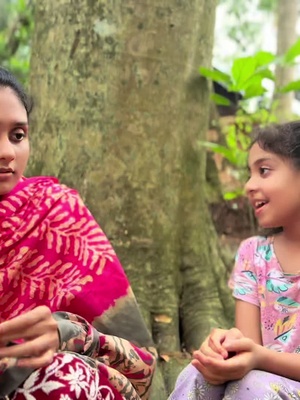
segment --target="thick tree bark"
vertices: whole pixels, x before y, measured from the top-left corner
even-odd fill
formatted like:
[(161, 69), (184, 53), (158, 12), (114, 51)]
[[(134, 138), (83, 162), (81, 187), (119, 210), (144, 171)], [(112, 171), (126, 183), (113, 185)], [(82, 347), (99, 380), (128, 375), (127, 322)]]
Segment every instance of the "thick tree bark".
[[(218, 252), (216, 235), (205, 202), (205, 156), (198, 145), (198, 141), (205, 138), (208, 121), (209, 90), (206, 82), (199, 77), (198, 70), (199, 65), (210, 66), (216, 1), (194, 0), (146, 1), (126, 0), (103, 1), (99, 0), (40, 0), (36, 5), (36, 28), (33, 41), (31, 69), (31, 89), (37, 104), (33, 120), (31, 174), (49, 174), (57, 176), (65, 183), (77, 188), (113, 244), (129, 277), (146, 321), (161, 354), (178, 354), (183, 346), (189, 350), (196, 348), (212, 326), (225, 325), (231, 312), (232, 303), (226, 287), (226, 271)], [(172, 388), (177, 371), (184, 366), (172, 361), (165, 369), (167, 386)], [(155, 400), (167, 398), (162, 388), (152, 395)]]
[[(299, 8), (299, 0), (277, 0), (277, 10), (276, 14), (277, 24), (277, 55), (281, 56), (287, 51), (289, 47), (293, 45), (297, 39), (296, 26)], [(277, 102), (276, 109), (276, 114), (279, 121), (282, 122), (289, 120), (292, 115), (292, 102), (294, 98), (294, 92), (290, 92), (285, 94), (278, 94), (274, 97)], [(277, 65), (275, 71), (275, 80), (276, 88), (280, 88), (288, 84), (294, 80), (294, 67), (289, 67)]]

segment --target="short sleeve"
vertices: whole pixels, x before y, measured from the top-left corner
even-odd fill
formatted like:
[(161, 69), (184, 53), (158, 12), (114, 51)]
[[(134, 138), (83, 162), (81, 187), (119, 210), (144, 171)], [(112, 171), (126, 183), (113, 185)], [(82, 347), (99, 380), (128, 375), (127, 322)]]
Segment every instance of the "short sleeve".
[(235, 258), (235, 264), (231, 275), (229, 281), (229, 286), (233, 292), (233, 297), (247, 302), (255, 305), (259, 307), (258, 286), (257, 272), (254, 260), (255, 260), (255, 254), (257, 246), (258, 237), (252, 237), (242, 242), (240, 245)]

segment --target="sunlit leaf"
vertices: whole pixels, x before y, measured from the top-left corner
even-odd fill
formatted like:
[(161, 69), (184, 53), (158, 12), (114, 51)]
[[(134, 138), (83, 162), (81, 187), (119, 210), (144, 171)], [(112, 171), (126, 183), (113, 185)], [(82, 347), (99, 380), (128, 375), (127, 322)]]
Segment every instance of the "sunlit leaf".
[(224, 200), (230, 201), (228, 200), (233, 200), (243, 195), (243, 190), (239, 189), (239, 190), (224, 193), (223, 196)]
[(288, 49), (283, 58), (283, 60), (285, 63), (289, 63), (293, 62), (296, 57), (300, 55), (300, 38)]
[(266, 79), (273, 80), (274, 82), (275, 78), (274, 73), (268, 68), (259, 68), (257, 72), (253, 75), (255, 76), (259, 76), (263, 79)]
[(250, 85), (246, 90), (244, 95), (244, 99), (249, 99), (254, 97), (258, 97), (262, 95), (266, 92), (266, 89), (262, 86), (262, 82), (259, 83)]
[(211, 100), (213, 100), (215, 104), (220, 105), (226, 106), (230, 106), (231, 104), (230, 100), (227, 99), (227, 98), (216, 93), (211, 93)]
[(286, 93), (292, 91), (296, 91), (300, 90), (300, 80), (296, 80), (298, 81), (293, 81), (289, 83), (289, 84), (285, 86), (280, 88), (278, 91), (282, 93)]
[(229, 75), (220, 71), (213, 69), (209, 69), (204, 67), (200, 67), (199, 70), (199, 71), (202, 76), (217, 82), (228, 84), (229, 84), (231, 80)]
[(256, 62), (254, 57), (245, 57), (234, 60), (231, 72), (232, 72), (233, 84), (233, 85), (230, 90), (237, 91), (243, 91), (245, 82), (255, 73)]
[(253, 56), (256, 62), (257, 67), (267, 66), (273, 62), (275, 58), (275, 56), (273, 53), (265, 51), (260, 51), (256, 53)]
[(232, 149), (236, 149), (237, 147), (237, 139), (236, 130), (234, 126), (231, 127), (234, 129), (229, 129), (227, 135), (225, 136), (226, 142), (229, 148)]
[(221, 155), (234, 165), (236, 164), (236, 158), (233, 150), (223, 146), (216, 143), (210, 142), (203, 142), (205, 141), (198, 143), (201, 145), (199, 146), (205, 147), (209, 149), (215, 153), (221, 154)]

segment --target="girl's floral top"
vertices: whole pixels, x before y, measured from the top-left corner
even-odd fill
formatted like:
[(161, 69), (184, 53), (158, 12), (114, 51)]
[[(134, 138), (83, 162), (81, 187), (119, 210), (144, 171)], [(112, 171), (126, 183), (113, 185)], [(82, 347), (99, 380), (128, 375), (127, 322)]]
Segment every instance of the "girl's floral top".
[(263, 344), (266, 347), (281, 352), (300, 352), (300, 274), (290, 274), (284, 273), (275, 255), (273, 244), (273, 237), (254, 236), (242, 242), (237, 253), (236, 258), (235, 266), (228, 284), (233, 290), (233, 296), (238, 299), (246, 301), (259, 307), (261, 315), (261, 328)]

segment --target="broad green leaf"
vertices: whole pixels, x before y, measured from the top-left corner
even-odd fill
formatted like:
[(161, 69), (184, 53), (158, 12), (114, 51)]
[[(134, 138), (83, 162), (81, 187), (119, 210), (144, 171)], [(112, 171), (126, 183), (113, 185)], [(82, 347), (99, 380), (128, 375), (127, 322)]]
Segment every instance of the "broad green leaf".
[[(234, 84), (227, 89), (234, 91), (245, 91), (253, 84), (258, 88), (258, 81), (261, 81), (266, 78), (274, 81), (274, 75), (271, 70), (267, 67), (273, 60), (274, 62), (275, 56), (271, 53), (262, 51), (257, 53), (252, 57), (246, 57), (240, 58), (235, 60), (232, 69), (233, 78)], [(262, 93), (261, 89), (259, 92)]]
[(272, 63), (275, 59), (275, 55), (272, 53), (265, 51), (260, 51), (253, 55), (254, 59), (255, 58), (257, 66), (258, 67), (266, 66)]
[(245, 82), (255, 73), (256, 63), (255, 58), (253, 57), (245, 57), (234, 60), (231, 72), (232, 74), (233, 81), (233, 85), (230, 90), (237, 91), (243, 91)]
[(200, 67), (199, 70), (200, 74), (205, 77), (214, 81), (219, 82), (226, 84), (230, 84), (231, 80), (230, 76), (227, 74), (217, 70), (205, 68), (206, 67)]
[(200, 146), (206, 147), (208, 148), (215, 153), (221, 154), (224, 157), (230, 162), (234, 165), (236, 164), (236, 158), (234, 152), (230, 149), (224, 146), (220, 145), (216, 143), (210, 142), (206, 142), (202, 141), (204, 142), (199, 142)]
[(296, 57), (300, 55), (300, 38), (288, 49), (283, 58), (283, 62), (285, 63), (289, 63), (293, 62)]
[(291, 82), (287, 85), (278, 89), (279, 92), (282, 93), (286, 93), (292, 91), (296, 91), (300, 90), (300, 80), (296, 80), (298, 81), (293, 81)]
[(225, 136), (226, 142), (228, 147), (231, 149), (236, 151), (237, 147), (237, 138), (235, 126), (233, 125), (231, 130), (230, 128)]
[(245, 83), (244, 81), (244, 90), (246, 90), (252, 86), (258, 86), (258, 85), (262, 86), (262, 82), (264, 78), (259, 74), (255, 74), (250, 77), (249, 78)]
[(277, 2), (273, 0), (260, 0), (258, 4), (258, 9), (270, 12), (274, 12), (276, 8)]
[(243, 150), (241, 149), (237, 152), (236, 157), (236, 166), (240, 168), (246, 168), (247, 164), (248, 156), (248, 148), (247, 150)]
[(262, 82), (259, 83), (255, 84), (254, 84), (248, 87), (245, 92), (244, 95), (244, 100), (247, 100), (251, 98), (258, 97), (264, 94), (267, 90), (262, 86)]
[(269, 79), (274, 81), (275, 77), (274, 74), (269, 68), (263, 67), (264, 68), (259, 68), (255, 74), (253, 75), (255, 76), (259, 76), (264, 79), (264, 78)]
[(226, 200), (233, 200), (243, 195), (243, 190), (239, 189), (235, 190), (237, 191), (228, 192), (224, 193), (223, 197), (225, 201)]
[(230, 106), (231, 102), (225, 97), (215, 93), (211, 93), (211, 100), (213, 100), (215, 104), (219, 105)]
[(238, 134), (238, 140), (240, 147), (240, 148), (242, 151), (247, 150), (251, 142), (250, 134), (252, 133), (253, 129), (253, 124), (249, 125), (251, 124), (246, 123), (244, 126), (243, 130)]

